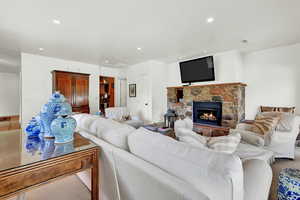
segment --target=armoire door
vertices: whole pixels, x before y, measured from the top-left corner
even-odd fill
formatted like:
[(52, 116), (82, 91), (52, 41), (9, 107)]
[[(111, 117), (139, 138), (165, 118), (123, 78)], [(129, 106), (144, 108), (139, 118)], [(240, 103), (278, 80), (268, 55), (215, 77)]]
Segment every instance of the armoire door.
[(55, 84), (55, 91), (58, 91), (65, 96), (66, 100), (72, 105), (73, 104), (72, 85), (72, 75), (68, 73), (63, 73), (57, 72), (55, 75), (55, 80), (54, 78)]
[(89, 77), (77, 75), (75, 75), (74, 77), (73, 75), (74, 81), (74, 103), (73, 101), (74, 106), (79, 107), (84, 106), (89, 104), (89, 98), (88, 100), (89, 90)]
[(88, 113), (90, 112), (89, 105), (89, 74), (76, 73), (70, 72), (58, 71), (54, 71), (52, 72), (53, 76), (53, 92), (55, 91), (59, 91), (64, 95), (66, 99), (72, 106), (72, 108), (73, 112)]

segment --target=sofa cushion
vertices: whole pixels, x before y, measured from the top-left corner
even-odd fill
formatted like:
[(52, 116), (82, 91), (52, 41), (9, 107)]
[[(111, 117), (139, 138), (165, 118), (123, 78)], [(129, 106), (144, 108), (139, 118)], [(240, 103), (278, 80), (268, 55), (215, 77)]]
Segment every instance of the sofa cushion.
[(239, 133), (238, 132), (234, 132), (231, 134), (227, 136), (215, 137), (208, 137), (202, 136), (189, 129), (185, 128), (178, 128), (176, 134), (176, 135), (179, 140), (179, 141), (187, 143), (197, 147), (206, 148), (212, 149), (212, 150), (225, 153), (233, 153), (236, 149), (238, 145), (240, 142), (241, 137)]
[(190, 136), (179, 136), (178, 138), (180, 142), (186, 143), (192, 145), (196, 147), (203, 148), (207, 148), (206, 145), (206, 143), (202, 143), (200, 142), (196, 139)]
[(257, 116), (252, 125), (252, 127), (251, 131), (252, 131), (259, 134), (263, 136), (270, 134), (274, 131), (278, 123), (280, 118), (278, 117), (269, 117)]
[(77, 128), (81, 129), (82, 130), (90, 131), (91, 124), (96, 120), (98, 119), (102, 119), (99, 116), (87, 114), (78, 114), (71, 116), (76, 120), (77, 124)]
[(133, 132), (128, 138), (129, 149), (132, 153), (145, 160), (157, 166), (171, 174), (178, 177), (187, 182), (193, 185), (201, 191), (205, 191), (210, 199), (237, 200), (243, 199), (243, 172), (241, 160), (236, 155), (216, 152), (209, 150), (205, 150), (200, 148), (196, 148), (191, 145), (179, 142), (169, 137), (140, 128)]
[(253, 132), (241, 129), (232, 129), (231, 128), (230, 133), (239, 133), (241, 136), (241, 140), (242, 140), (248, 143), (259, 147), (263, 147), (265, 144), (265, 140), (259, 135)]
[(276, 127), (276, 130), (279, 131), (283, 131), (287, 132), (292, 130), (293, 123), (295, 119), (295, 114), (287, 112), (262, 112), (257, 114), (257, 117), (278, 117), (279, 119), (279, 121)]
[(240, 134), (238, 133), (233, 133), (231, 134), (226, 136), (212, 137), (207, 141), (207, 145), (209, 148), (219, 152), (229, 153), (230, 154), (236, 151), (238, 145), (239, 145), (241, 138)]
[(107, 142), (115, 146), (127, 151), (129, 150), (128, 143), (128, 136), (136, 129), (128, 125), (122, 125), (121, 127), (110, 129), (107, 130), (102, 133), (102, 138)]

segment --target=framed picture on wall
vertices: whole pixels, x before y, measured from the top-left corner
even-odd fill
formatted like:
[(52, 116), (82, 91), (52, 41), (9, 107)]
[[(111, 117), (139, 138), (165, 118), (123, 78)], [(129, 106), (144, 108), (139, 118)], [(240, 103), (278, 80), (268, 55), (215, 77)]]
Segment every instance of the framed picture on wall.
[(136, 84), (129, 84), (129, 97), (136, 97)]

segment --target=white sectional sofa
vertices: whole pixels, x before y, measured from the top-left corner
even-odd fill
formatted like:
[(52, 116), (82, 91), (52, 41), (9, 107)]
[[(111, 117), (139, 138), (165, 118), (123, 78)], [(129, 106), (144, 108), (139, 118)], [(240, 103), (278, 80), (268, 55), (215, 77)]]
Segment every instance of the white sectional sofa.
[[(240, 159), (234, 155), (204, 151), (203, 150), (177, 141), (169, 137), (148, 131), (142, 128), (136, 130), (130, 126), (106, 119), (95, 116), (81, 114), (73, 116), (77, 121), (80, 134), (96, 143), (101, 147), (100, 162), (100, 181), (101, 179), (100, 195), (102, 200), (182, 200), (251, 200), (255, 199), (260, 200), (267, 200), (272, 177), (272, 173), (268, 164), (260, 160), (248, 160), (242, 163)], [(88, 171), (77, 174), (81, 180), (89, 187), (90, 173)]]

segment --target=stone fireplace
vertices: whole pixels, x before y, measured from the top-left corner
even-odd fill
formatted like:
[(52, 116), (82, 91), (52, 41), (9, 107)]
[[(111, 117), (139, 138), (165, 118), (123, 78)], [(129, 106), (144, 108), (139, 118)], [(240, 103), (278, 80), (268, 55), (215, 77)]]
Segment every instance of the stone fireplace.
[(193, 104), (192, 109), (193, 107), (193, 122), (199, 124), (205, 124), (210, 125), (221, 126), (222, 124), (222, 102), (208, 102), (198, 101), (194, 101)]
[[(167, 87), (168, 104), (168, 108), (176, 111), (178, 116), (193, 116), (193, 122), (199, 122), (214, 125), (219, 125), (221, 126), (235, 128), (238, 122), (239, 122), (245, 118), (245, 90), (246, 84), (240, 83), (226, 83), (222, 84), (196, 85), (189, 86), (177, 87)], [(206, 103), (207, 108), (202, 110), (198, 112), (198, 106), (205, 106)], [(222, 111), (216, 111), (217, 107)], [(192, 105), (196, 102), (195, 106)], [(193, 111), (197, 111), (193, 114)], [(216, 116), (217, 120), (214, 120)], [(212, 103), (211, 105), (208, 103)]]

